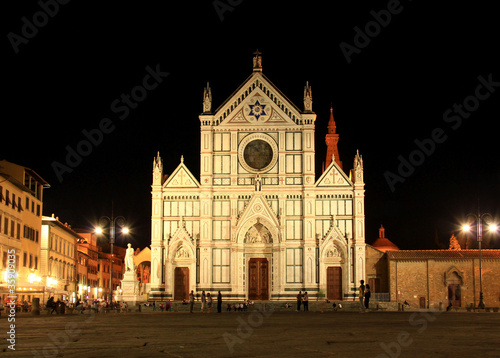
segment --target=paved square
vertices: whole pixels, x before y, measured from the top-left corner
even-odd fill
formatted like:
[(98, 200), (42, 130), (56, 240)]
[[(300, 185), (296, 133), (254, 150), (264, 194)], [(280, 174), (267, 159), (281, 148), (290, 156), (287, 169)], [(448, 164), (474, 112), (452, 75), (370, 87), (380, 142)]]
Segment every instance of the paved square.
[[(371, 312), (364, 314), (353, 312), (284, 312), (264, 313), (255, 312), (229, 312), (205, 314), (177, 312), (153, 312), (114, 314), (33, 316), (19, 315), (16, 320), (15, 351), (8, 350), (6, 340), (2, 339), (2, 356), (37, 357), (292, 357), (494, 357), (500, 356), (499, 334), (500, 330), (500, 314), (482, 313)], [(0, 319), (0, 324), (4, 339), (9, 326), (5, 314)]]

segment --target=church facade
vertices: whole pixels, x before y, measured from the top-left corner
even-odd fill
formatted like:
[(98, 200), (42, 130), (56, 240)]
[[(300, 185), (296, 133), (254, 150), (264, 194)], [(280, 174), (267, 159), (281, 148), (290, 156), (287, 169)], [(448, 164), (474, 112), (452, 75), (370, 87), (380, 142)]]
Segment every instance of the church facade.
[(310, 297), (326, 297), (330, 299), (351, 299), (356, 296), (359, 281), (365, 277), (365, 224), (363, 162), (358, 152), (354, 157), (353, 169), (347, 174), (343, 171), (337, 148), (338, 136), (332, 114), (326, 138), (328, 153), (323, 173), (317, 178), (315, 171), (315, 114), (312, 109), (312, 91), (308, 83), (305, 87), (302, 109), (292, 103), (262, 72), (262, 58), (257, 50), (253, 59), (253, 73), (217, 110), (212, 110), (211, 88), (207, 85), (204, 91), (203, 112), (200, 116), (200, 178), (195, 178), (182, 158), (178, 166), (166, 176), (159, 152), (153, 163), (151, 254), (151, 298), (185, 299), (192, 289), (195, 293), (221, 291), (225, 298), (260, 300), (291, 300), (300, 291), (308, 291)]

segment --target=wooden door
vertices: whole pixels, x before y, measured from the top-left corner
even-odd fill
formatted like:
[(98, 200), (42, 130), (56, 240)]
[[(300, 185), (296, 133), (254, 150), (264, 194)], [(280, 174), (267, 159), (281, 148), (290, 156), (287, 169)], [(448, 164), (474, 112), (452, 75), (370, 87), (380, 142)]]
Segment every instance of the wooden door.
[(249, 262), (249, 273), (248, 277), (249, 287), (249, 300), (269, 300), (268, 273), (268, 260), (264, 258), (252, 258)]
[(456, 307), (461, 307), (461, 288), (459, 284), (452, 284), (448, 285), (448, 295), (449, 305)]
[(179, 300), (188, 299), (189, 293), (189, 267), (176, 267), (174, 273), (174, 300)]
[(376, 293), (380, 292), (380, 279), (378, 278), (371, 278), (368, 280), (369, 286), (370, 284), (370, 289), (371, 293)]
[(419, 300), (419, 308), (424, 309), (426, 308), (426, 301), (425, 297), (420, 297)]
[(327, 298), (330, 300), (342, 300), (342, 271), (341, 267), (327, 267)]

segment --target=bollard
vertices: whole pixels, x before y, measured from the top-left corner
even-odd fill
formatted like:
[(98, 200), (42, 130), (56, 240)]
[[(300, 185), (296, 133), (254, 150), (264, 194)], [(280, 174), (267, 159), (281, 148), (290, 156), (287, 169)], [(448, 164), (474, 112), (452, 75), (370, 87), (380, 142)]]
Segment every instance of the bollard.
[(32, 309), (31, 311), (33, 315), (40, 315), (40, 307), (39, 303), (40, 299), (38, 298), (33, 298), (32, 303)]
[(141, 304), (140, 303), (136, 303), (136, 312), (141, 312)]

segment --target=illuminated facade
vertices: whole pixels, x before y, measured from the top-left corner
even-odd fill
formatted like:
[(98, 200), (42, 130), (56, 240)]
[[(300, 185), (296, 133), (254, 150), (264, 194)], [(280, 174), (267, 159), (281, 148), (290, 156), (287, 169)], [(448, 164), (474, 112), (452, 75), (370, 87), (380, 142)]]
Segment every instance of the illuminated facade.
[(360, 154), (355, 154), (353, 169), (348, 173), (343, 171), (337, 148), (338, 136), (332, 114), (326, 141), (330, 157), (322, 174), (317, 176), (315, 170), (315, 114), (312, 109), (312, 91), (308, 83), (305, 87), (302, 110), (294, 104), (262, 73), (262, 58), (258, 52), (254, 56), (252, 75), (217, 109), (212, 111), (212, 94), (208, 84), (204, 91), (203, 112), (200, 116), (200, 178), (195, 178), (182, 158), (179, 164), (169, 176), (164, 176), (163, 162), (159, 154), (153, 161), (151, 257), (151, 297), (182, 299), (192, 290), (198, 293), (223, 291), (224, 297), (260, 300), (288, 300), (296, 296), (297, 292), (307, 290), (312, 297), (325, 295), (332, 299), (353, 299), (359, 279), (364, 279), (365, 265), (365, 224), (363, 163)]
[[(7, 276), (6, 272), (10, 261), (15, 268), (17, 277), (15, 292), (18, 297), (18, 301), (30, 301), (34, 297), (42, 298), (44, 286), (41, 281), (40, 268), (40, 239), (42, 219), (43, 197), (43, 189), (49, 187), (48, 183), (35, 172), (26, 167), (3, 160), (0, 163), (0, 253), (2, 269), (0, 289), (3, 301), (10, 292), (7, 288)], [(9, 259), (9, 255), (15, 256), (15, 261)]]
[(40, 274), (45, 287), (45, 302), (49, 296), (53, 296), (55, 300), (60, 299), (66, 299), (71, 300), (75, 298), (77, 289), (76, 285), (77, 281), (76, 262), (76, 246), (77, 240), (82, 238), (79, 234), (72, 230), (70, 226), (66, 223), (61, 223), (58, 218), (53, 217), (43, 217), (42, 222), (40, 261)]

